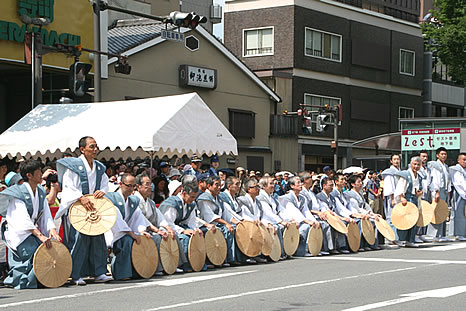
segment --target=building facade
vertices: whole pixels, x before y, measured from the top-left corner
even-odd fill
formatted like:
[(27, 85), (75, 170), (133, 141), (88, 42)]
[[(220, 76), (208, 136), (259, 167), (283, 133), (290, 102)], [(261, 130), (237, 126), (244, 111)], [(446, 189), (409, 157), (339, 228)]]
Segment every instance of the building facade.
[[(283, 100), (272, 118), (279, 119), (289, 118), (281, 115), (284, 110), (297, 111), (301, 104), (313, 105), (309, 110), (317, 110), (317, 114), (310, 115), (314, 120), (321, 111), (318, 107), (342, 105), (342, 119), (338, 131), (338, 168), (360, 163), (356, 159), (375, 153), (373, 149), (354, 148), (352, 143), (372, 136), (400, 131), (399, 118), (421, 117), (423, 113), (422, 98), (423, 68), (423, 38), (417, 21), (419, 7), (407, 10), (416, 14), (416, 19), (404, 14), (404, 19), (379, 11), (364, 8), (365, 1), (300, 0), (272, 1), (262, 0), (238, 1), (226, 1), (225, 16), (225, 45), (278, 93)], [(303, 131), (298, 119), (297, 126), (289, 128), (273, 128), (273, 126), (282, 127), (291, 121), (278, 120), (272, 123), (271, 138), (276, 149), (274, 163), (293, 170), (304, 169), (318, 170), (324, 166), (333, 164), (333, 153), (331, 146), (334, 134), (331, 126), (327, 126), (324, 132), (317, 132), (313, 124), (310, 131)], [(389, 153), (392, 150), (376, 150), (378, 154)], [(291, 162), (280, 163), (284, 159)]]

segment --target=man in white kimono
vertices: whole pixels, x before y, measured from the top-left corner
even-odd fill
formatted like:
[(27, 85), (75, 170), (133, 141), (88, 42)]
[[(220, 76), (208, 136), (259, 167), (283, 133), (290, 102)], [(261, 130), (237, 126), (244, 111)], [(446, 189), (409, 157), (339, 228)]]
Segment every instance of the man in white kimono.
[[(340, 216), (335, 213), (336, 209), (336, 202), (334, 197), (329, 194), (333, 191), (334, 183), (329, 177), (324, 177), (321, 181), (321, 187), (322, 191), (317, 194), (316, 197), (319, 203), (319, 209), (313, 209), (312, 212), (318, 216), (322, 220), (327, 221), (327, 213), (337, 216), (340, 220), (345, 221), (345, 218)], [(328, 242), (330, 254), (349, 253), (348, 247), (346, 241), (345, 235), (330, 227), (332, 242), (333, 250)]]
[[(398, 180), (394, 195), (396, 204), (401, 202), (403, 206), (406, 206), (407, 202), (414, 203), (419, 209), (419, 202), (418, 198), (423, 196), (422, 183), (422, 179), (418, 173), (421, 166), (422, 161), (420, 157), (412, 157), (410, 163), (410, 169), (396, 173), (400, 177)], [(414, 243), (415, 241), (416, 224), (413, 227), (407, 230), (403, 230), (397, 229), (397, 234), (401, 243), (407, 247), (419, 247), (419, 245)]]
[[(323, 237), (323, 245), (321, 253), (323, 255), (329, 255), (330, 251), (334, 249), (334, 233), (331, 227), (326, 220), (319, 217), (320, 212), (321, 208), (320, 204), (315, 194), (312, 190), (312, 186), (314, 182), (311, 175), (307, 172), (301, 176), (303, 186), (299, 196), (304, 197), (306, 204), (308, 214), (309, 212), (316, 215), (312, 215), (313, 219), (319, 222), (322, 229)], [(347, 253), (348, 252), (342, 249), (343, 253)]]
[(458, 240), (462, 241), (466, 241), (466, 219), (465, 215), (466, 193), (466, 153), (461, 152), (458, 156), (456, 165), (449, 168), (453, 186), (454, 186), (454, 192), (452, 200), (452, 208), (454, 212), (454, 235)]
[[(431, 177), (431, 182), (429, 186), (432, 198), (432, 202), (437, 202), (441, 199), (448, 203), (449, 203), (449, 193), (451, 190), (451, 178), (448, 167), (445, 163), (447, 159), (447, 151), (445, 147), (441, 147), (436, 150), (437, 161), (432, 161), (428, 162), (428, 167)], [(432, 237), (435, 242), (446, 242), (451, 240), (446, 239), (446, 221), (440, 224), (429, 224), (427, 228), (427, 236)], [(450, 225), (453, 226), (454, 222), (450, 220)], [(452, 218), (454, 219), (454, 214), (452, 214)]]
[(394, 174), (400, 171), (401, 158), (399, 154), (392, 154), (390, 159), (391, 164), (390, 168), (384, 170), (381, 174), (383, 178), (384, 184), (383, 188), (384, 202), (384, 209), (385, 217), (387, 221), (392, 227), (392, 228), (396, 233), (396, 229), (391, 222), (391, 213), (395, 205), (394, 196), (394, 192), (396, 187), (397, 179), (398, 179)]
[[(199, 227), (204, 226), (211, 230), (215, 230), (215, 225), (207, 223), (197, 218), (196, 214), (198, 210), (195, 201), (199, 192), (199, 188), (196, 177), (193, 175), (185, 175), (182, 179), (182, 184), (183, 190), (178, 195), (170, 197), (162, 202), (159, 208), (161, 212), (164, 216), (168, 223), (177, 234), (181, 242), (186, 259), (187, 257), (190, 237), (196, 234), (203, 234), (202, 230)], [(188, 261), (183, 266), (183, 270), (186, 272), (193, 272)]]
[(308, 249), (307, 239), (310, 228), (320, 228), (320, 224), (314, 217), (307, 207), (305, 199), (299, 194), (302, 190), (302, 183), (301, 178), (297, 176), (294, 176), (287, 180), (291, 190), (286, 194), (278, 198), (283, 208), (279, 215), (286, 221), (296, 223), (299, 229), (300, 237), (298, 247), (295, 254), (297, 256), (311, 256)]
[(227, 254), (225, 266), (229, 266), (231, 264), (236, 264), (235, 253), (235, 242), (234, 238), (235, 230), (235, 225), (239, 223), (229, 212), (224, 206), (223, 202), (219, 196), (221, 187), (220, 177), (212, 174), (206, 180), (207, 187), (206, 191), (197, 197), (197, 203), (200, 213), (200, 218), (208, 223), (213, 224), (223, 233), (227, 246)]
[(262, 222), (268, 226), (272, 226), (274, 229), (274, 234), (279, 238), (281, 247), (281, 258), (282, 260), (286, 258), (283, 245), (283, 233), (284, 229), (290, 227), (291, 223), (282, 219), (279, 214), (282, 209), (278, 200), (273, 195), (275, 187), (275, 183), (273, 177), (264, 177), (259, 180), (259, 185), (261, 189), (259, 194), (258, 199), (261, 203), (262, 208), (263, 212)]
[(105, 237), (108, 245), (112, 247), (114, 256), (111, 264), (112, 274), (115, 280), (122, 280), (138, 277), (132, 266), (131, 256), (133, 241), (140, 245), (142, 238), (151, 238), (151, 235), (146, 231), (147, 225), (147, 221), (139, 207), (140, 199), (132, 194), (136, 186), (135, 179), (131, 174), (126, 173), (121, 176), (120, 189), (116, 192), (111, 192), (104, 195), (116, 206), (117, 217), (116, 221), (111, 230), (105, 233)]
[(242, 219), (244, 218), (240, 215), (241, 211), (238, 202), (236, 201), (236, 197), (240, 190), (240, 181), (236, 176), (231, 176), (226, 179), (225, 184), (225, 190), (218, 195), (223, 202), (223, 206), (227, 209), (231, 216), (232, 216), (238, 221), (244, 220)]
[[(351, 210), (351, 217), (357, 219), (358, 224), (360, 228), (361, 234), (361, 238), (360, 251), (380, 250), (381, 249), (378, 245), (378, 231), (375, 226), (375, 221), (382, 218), (382, 216), (373, 212), (369, 204), (365, 200), (361, 193), (363, 187), (362, 178), (358, 175), (353, 175), (349, 177), (348, 183), (352, 189), (345, 192), (344, 196), (348, 202), (348, 206)], [(375, 234), (375, 243), (371, 245), (366, 241), (364, 236), (362, 233), (360, 219), (366, 219), (371, 221), (374, 228)]]
[[(262, 224), (261, 219), (263, 215), (262, 207), (260, 201), (256, 198), (259, 194), (259, 186), (257, 180), (253, 178), (246, 180), (245, 189), (247, 193), (243, 196), (238, 197), (237, 200), (240, 210), (241, 210), (240, 215), (244, 220), (251, 221), (260, 225)], [(259, 256), (252, 259), (246, 259), (246, 263), (257, 263), (255, 262), (265, 263), (267, 260)], [(237, 257), (238, 261), (244, 262), (244, 257), (238, 254)]]
[(40, 185), (42, 181), (41, 165), (39, 161), (31, 160), (26, 160), (20, 164), (20, 172), (23, 179), (24, 183), (20, 185), (15, 185), (7, 189), (0, 193), (0, 214), (6, 217), (6, 221), (2, 225), (2, 233), (9, 249), (8, 258), (10, 269), (4, 284), (16, 288), (14, 289), (35, 288), (39, 286), (33, 270), (33, 258), (36, 250), (43, 242), (49, 249), (51, 245), (50, 239), (61, 240), (57, 232), (50, 211), (46, 196), (45, 190)]
[[(187, 260), (182, 250), (182, 246), (175, 232), (170, 226), (163, 215), (157, 207), (154, 201), (150, 199), (152, 192), (152, 184), (151, 180), (145, 172), (135, 177), (137, 191), (133, 194), (140, 199), (139, 207), (147, 220), (147, 231), (152, 232), (152, 238), (160, 251), (161, 238), (166, 239), (170, 238), (177, 240), (179, 249), (179, 267), (188, 261)], [(160, 259), (157, 270), (158, 274), (162, 272), (162, 267)], [(183, 272), (181, 270), (176, 272)]]
[(82, 278), (88, 276), (95, 276), (95, 282), (106, 282), (113, 279), (110, 277), (106, 276), (107, 268), (107, 247), (104, 235), (91, 236), (83, 234), (75, 230), (69, 221), (68, 215), (70, 206), (78, 201), (89, 211), (94, 210), (93, 203), (84, 195), (93, 194), (94, 198), (103, 198), (108, 189), (109, 180), (105, 172), (106, 170), (104, 165), (95, 159), (99, 149), (95, 140), (92, 137), (86, 136), (79, 140), (79, 148), (81, 152), (81, 156), (77, 158), (67, 157), (57, 161), (57, 166), (58, 180), (61, 184), (62, 193), (60, 207), (54, 219), (62, 218), (62, 224), (64, 232), (64, 243), (70, 251), (72, 258), (72, 284), (79, 285), (87, 285)]
[[(423, 194), (422, 199), (431, 202), (431, 197), (429, 189), (430, 179), (430, 173), (427, 167), (428, 157), (428, 153), (425, 149), (419, 152), (419, 156), (422, 160), (420, 169), (419, 169), (418, 173), (422, 180), (422, 186)], [(416, 232), (415, 243), (430, 242), (425, 236), (427, 231), (427, 226), (423, 227), (417, 227)]]

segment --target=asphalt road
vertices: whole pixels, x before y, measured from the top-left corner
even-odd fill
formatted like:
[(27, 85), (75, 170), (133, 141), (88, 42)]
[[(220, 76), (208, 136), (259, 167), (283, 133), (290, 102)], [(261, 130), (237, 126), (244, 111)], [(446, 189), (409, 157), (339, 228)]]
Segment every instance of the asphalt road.
[(374, 251), (348, 255), (341, 255), (312, 258), (296, 258), (276, 263), (259, 264), (210, 270), (204, 272), (158, 277), (148, 280), (113, 282), (105, 284), (89, 284), (83, 287), (67, 286), (56, 289), (18, 290), (0, 287), (0, 309), (17, 310), (184, 310), (348, 310), (356, 311), (369, 310), (465, 310), (466, 302), (466, 242), (456, 242), (420, 249), (403, 249)]

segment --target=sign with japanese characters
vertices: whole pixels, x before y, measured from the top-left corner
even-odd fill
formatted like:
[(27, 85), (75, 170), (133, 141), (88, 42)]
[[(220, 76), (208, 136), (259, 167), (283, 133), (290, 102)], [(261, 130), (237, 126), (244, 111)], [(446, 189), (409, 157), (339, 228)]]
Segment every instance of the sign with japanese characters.
[(419, 129), (403, 130), (402, 132), (401, 147), (402, 151), (434, 150), (440, 147), (444, 147), (448, 150), (460, 149), (460, 128), (441, 128), (437, 129)]
[(179, 70), (179, 80), (180, 86), (188, 86), (215, 89), (217, 85), (217, 70), (213, 69), (206, 68), (193, 66), (189, 65), (180, 65)]
[(183, 33), (175, 31), (166, 30), (162, 30), (161, 32), (161, 36), (163, 39), (180, 42), (184, 42), (184, 40), (185, 38)]

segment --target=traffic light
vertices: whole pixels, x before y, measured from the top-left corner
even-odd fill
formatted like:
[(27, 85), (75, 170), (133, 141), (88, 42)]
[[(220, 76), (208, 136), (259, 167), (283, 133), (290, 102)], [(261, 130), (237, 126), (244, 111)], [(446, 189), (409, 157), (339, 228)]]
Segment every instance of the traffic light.
[(317, 115), (316, 126), (316, 130), (317, 132), (321, 132), (325, 131), (325, 130), (327, 126), (325, 123), (327, 121), (329, 121), (329, 115), (325, 114), (320, 114), (322, 115)]
[(183, 27), (188, 28), (195, 29), (199, 24), (207, 22), (207, 18), (204, 16), (197, 15), (193, 12), (189, 13), (188, 13), (176, 11), (170, 13), (169, 18), (169, 22), (179, 27)]
[(76, 96), (84, 96), (89, 88), (90, 82), (86, 80), (86, 76), (89, 72), (93, 65), (86, 63), (76, 62), (70, 66), (70, 86), (69, 84), (70, 93)]

